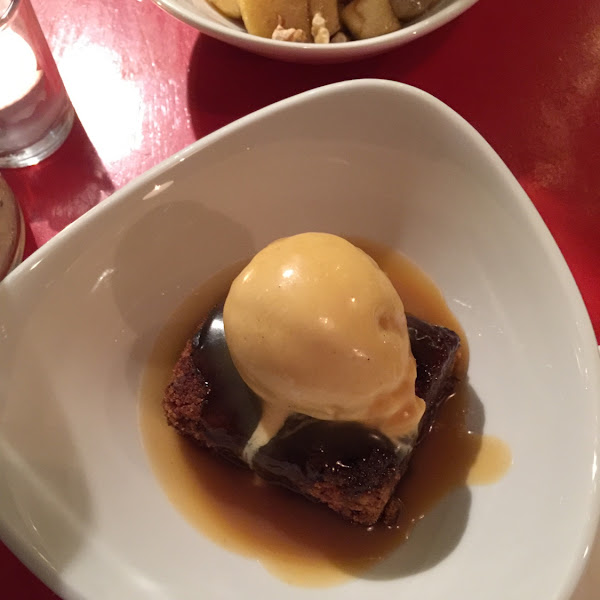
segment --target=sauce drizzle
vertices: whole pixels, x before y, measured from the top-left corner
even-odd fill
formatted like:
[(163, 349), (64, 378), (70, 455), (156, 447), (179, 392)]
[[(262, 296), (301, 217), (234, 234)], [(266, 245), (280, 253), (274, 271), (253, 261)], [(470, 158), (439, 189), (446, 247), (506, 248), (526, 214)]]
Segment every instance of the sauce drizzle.
[[(231, 282), (245, 264), (237, 264), (223, 271), (200, 287), (176, 312), (165, 326), (153, 350), (142, 385), (139, 412), (143, 441), (155, 474), (171, 501), (190, 523), (216, 543), (232, 551), (259, 560), (273, 574), (291, 584), (302, 586), (320, 586), (335, 585), (372, 567), (387, 557), (407, 539), (416, 523), (435, 507), (450, 491), (468, 484), (487, 484), (499, 480), (511, 464), (510, 450), (500, 439), (467, 430), (466, 415), (477, 408), (466, 380), (461, 383), (456, 393), (441, 409), (431, 433), (415, 451), (408, 471), (397, 490), (404, 506), (402, 522), (398, 528), (375, 527), (367, 529), (349, 524), (330, 511), (284, 489), (264, 483), (247, 469), (230, 464), (197, 447), (167, 426), (162, 410), (162, 395), (183, 345), (209, 310), (222, 298)], [(369, 253), (388, 275), (403, 299), (406, 311), (427, 321), (453, 329), (461, 336), (462, 348), (457, 373), (464, 377), (468, 362), (468, 348), (464, 333), (436, 286), (419, 268), (403, 256), (374, 243), (353, 239), (353, 243)]]

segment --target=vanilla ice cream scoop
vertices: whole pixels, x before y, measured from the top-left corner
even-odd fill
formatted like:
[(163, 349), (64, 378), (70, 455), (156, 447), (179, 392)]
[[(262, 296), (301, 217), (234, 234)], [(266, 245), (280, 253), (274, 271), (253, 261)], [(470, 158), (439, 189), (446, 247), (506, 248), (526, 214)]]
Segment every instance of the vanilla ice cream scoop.
[(395, 438), (414, 433), (426, 406), (415, 394), (416, 364), (411, 352), (403, 304), (391, 282), (371, 257), (341, 237), (324, 233), (306, 233), (275, 241), (257, 254), (232, 284), (224, 308), (225, 336), (234, 364), (247, 385), (264, 400), (266, 409), (275, 408), (281, 413), (297, 412), (321, 419), (361, 421)]

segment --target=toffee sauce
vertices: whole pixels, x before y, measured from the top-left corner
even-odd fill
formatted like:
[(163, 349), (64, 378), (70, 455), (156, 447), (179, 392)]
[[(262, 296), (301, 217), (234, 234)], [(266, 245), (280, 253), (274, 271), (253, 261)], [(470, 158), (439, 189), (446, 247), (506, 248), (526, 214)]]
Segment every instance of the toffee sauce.
[[(143, 441), (155, 474), (173, 504), (199, 530), (216, 543), (229, 550), (258, 560), (272, 573), (290, 584), (304, 586), (323, 586), (337, 584), (361, 573), (385, 558), (408, 537), (413, 527), (450, 491), (460, 486), (492, 483), (502, 477), (511, 464), (510, 449), (498, 438), (468, 431), (464, 420), (469, 409), (464, 383), (439, 411), (432, 431), (413, 453), (409, 469), (396, 492), (404, 507), (401, 523), (394, 529), (376, 526), (368, 529), (349, 524), (332, 512), (280, 487), (267, 484), (250, 471), (218, 458), (179, 435), (167, 425), (162, 410), (162, 397), (175, 363), (186, 341), (215, 304), (224, 297), (232, 280), (246, 264), (240, 263), (223, 271), (204, 284), (179, 308), (166, 325), (155, 345), (142, 383), (139, 414)], [(460, 337), (462, 346), (455, 372), (461, 379), (467, 373), (468, 347), (464, 332), (433, 282), (415, 265), (403, 256), (385, 247), (364, 240), (350, 239), (353, 243), (370, 254), (387, 274), (403, 299), (406, 311), (420, 318), (453, 329)], [(259, 419), (260, 407), (250, 398), (246, 423)]]

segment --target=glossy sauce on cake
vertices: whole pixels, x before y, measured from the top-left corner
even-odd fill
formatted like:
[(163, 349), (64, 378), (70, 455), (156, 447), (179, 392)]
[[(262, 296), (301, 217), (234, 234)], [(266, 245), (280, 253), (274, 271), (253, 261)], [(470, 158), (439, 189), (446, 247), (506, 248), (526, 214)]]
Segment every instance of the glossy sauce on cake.
[[(172, 502), (195, 526), (216, 542), (230, 550), (258, 559), (271, 571), (286, 581), (298, 585), (331, 585), (367, 569), (387, 556), (406, 539), (415, 522), (432, 509), (449, 491), (466, 483), (491, 482), (500, 477), (510, 463), (510, 453), (500, 441), (467, 431), (465, 424), (468, 398), (465, 387), (446, 403), (438, 414), (434, 429), (414, 453), (409, 470), (397, 490), (404, 506), (400, 527), (391, 530), (379, 526), (369, 530), (349, 524), (327, 509), (283, 489), (266, 484), (249, 471), (230, 465), (184, 438), (166, 424), (161, 405), (162, 396), (173, 366), (191, 333), (226, 292), (230, 283), (242, 268), (241, 264), (224, 271), (205, 284), (185, 302), (167, 324), (154, 349), (143, 384), (140, 408), (140, 421), (145, 445), (156, 474)], [(468, 354), (465, 336), (436, 286), (411, 262), (387, 248), (360, 240), (351, 240), (376, 260), (400, 293), (407, 311), (430, 322), (448, 327), (461, 335), (462, 351), (456, 369), (460, 377), (466, 373)]]

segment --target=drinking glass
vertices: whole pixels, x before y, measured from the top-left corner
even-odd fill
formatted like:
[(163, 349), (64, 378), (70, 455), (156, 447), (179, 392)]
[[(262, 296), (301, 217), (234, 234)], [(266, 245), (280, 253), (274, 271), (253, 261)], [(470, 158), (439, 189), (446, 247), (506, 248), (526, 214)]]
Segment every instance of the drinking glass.
[(36, 164), (48, 156), (60, 146), (70, 132), (74, 117), (74, 111), (36, 16), (29, 0), (0, 0), (0, 167), (19, 167)]
[(23, 255), (25, 236), (24, 223), (22, 214), (19, 206), (11, 190), (0, 175), (0, 280), (19, 263)]

